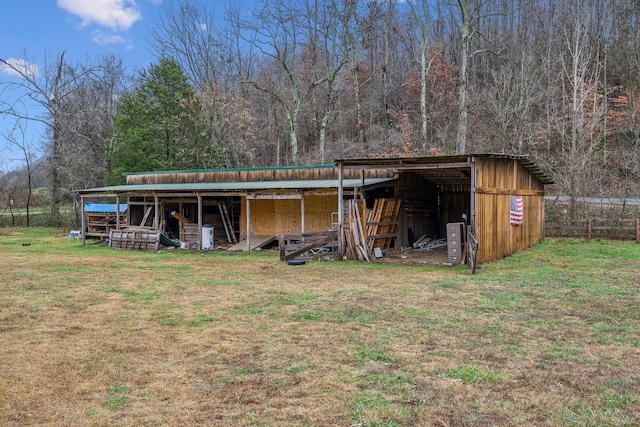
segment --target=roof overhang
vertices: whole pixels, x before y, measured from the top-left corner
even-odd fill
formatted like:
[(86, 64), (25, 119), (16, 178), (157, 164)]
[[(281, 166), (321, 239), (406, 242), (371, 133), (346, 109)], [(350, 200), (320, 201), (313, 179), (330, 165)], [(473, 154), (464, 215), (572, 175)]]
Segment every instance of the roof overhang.
[[(209, 182), (187, 183), (147, 184), (138, 184), (101, 187), (82, 190), (78, 193), (82, 195), (101, 194), (124, 194), (147, 193), (173, 193), (223, 192), (244, 194), (259, 191), (298, 190), (297, 191), (327, 189), (338, 189), (340, 180), (334, 180), (306, 180), (284, 181), (238, 182)], [(396, 178), (371, 178), (367, 179), (343, 179), (343, 186), (356, 188), (380, 185), (394, 180)]]
[(455, 175), (464, 170), (469, 170), (474, 159), (481, 158), (509, 159), (517, 161), (537, 179), (544, 184), (553, 184), (553, 180), (530, 156), (526, 155), (494, 154), (470, 154), (464, 155), (420, 157), (383, 158), (363, 159), (340, 159), (333, 162), (337, 166), (341, 166), (345, 169), (391, 169), (398, 172), (409, 171), (417, 172), (422, 171), (428, 173), (433, 170), (432, 174), (444, 176), (448, 175), (445, 171), (449, 171), (451, 175)]

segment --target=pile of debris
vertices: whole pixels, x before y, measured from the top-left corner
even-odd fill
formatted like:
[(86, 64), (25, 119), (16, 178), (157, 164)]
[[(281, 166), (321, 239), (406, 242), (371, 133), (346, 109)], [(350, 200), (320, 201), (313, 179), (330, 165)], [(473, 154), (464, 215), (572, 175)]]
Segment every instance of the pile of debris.
[(417, 241), (413, 243), (413, 249), (417, 251), (430, 251), (442, 247), (447, 246), (447, 239), (445, 238), (437, 239), (433, 239), (424, 235), (417, 240)]

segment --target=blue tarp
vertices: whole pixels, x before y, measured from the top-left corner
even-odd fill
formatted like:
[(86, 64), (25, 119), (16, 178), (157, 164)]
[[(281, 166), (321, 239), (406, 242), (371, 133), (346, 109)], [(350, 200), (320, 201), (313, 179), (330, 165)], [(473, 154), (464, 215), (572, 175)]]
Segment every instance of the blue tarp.
[[(111, 212), (116, 213), (118, 209), (117, 204), (105, 204), (89, 202), (84, 202), (84, 211), (87, 212), (100, 212), (98, 213)], [(126, 211), (129, 205), (125, 204), (120, 204), (119, 209), (121, 213)]]

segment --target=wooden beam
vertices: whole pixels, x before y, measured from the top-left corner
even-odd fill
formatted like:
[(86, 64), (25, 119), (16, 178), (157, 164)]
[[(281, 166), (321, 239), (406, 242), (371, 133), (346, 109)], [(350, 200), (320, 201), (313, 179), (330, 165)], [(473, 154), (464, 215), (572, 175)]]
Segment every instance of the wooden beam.
[(338, 164), (338, 252), (341, 257), (344, 253), (345, 246), (344, 245), (343, 231), (344, 223), (344, 188), (343, 184), (344, 174), (344, 165), (342, 161), (339, 161)]
[(118, 194), (116, 197), (116, 229), (120, 229), (120, 198)]
[(248, 200), (278, 200), (283, 199), (281, 200), (290, 199), (303, 199), (303, 195), (301, 194), (254, 194), (252, 195), (248, 195), (246, 196)]
[(202, 204), (202, 196), (198, 193), (197, 199), (198, 205), (197, 209), (198, 209), (197, 215), (198, 219), (198, 234), (197, 239), (198, 249), (202, 249), (202, 229), (203, 225)]
[(154, 216), (154, 229), (158, 230), (159, 226), (159, 198), (155, 193), (154, 196), (154, 209), (155, 207)]
[(248, 196), (246, 198), (246, 235), (247, 247), (247, 251), (250, 252), (251, 248), (251, 227), (250, 206), (250, 200)]
[(545, 192), (542, 190), (536, 190), (514, 189), (506, 189), (490, 187), (478, 187), (475, 192), (479, 194), (509, 195), (537, 196), (544, 196)]
[[(349, 170), (358, 170), (381, 169), (391, 169), (395, 171), (427, 170), (450, 169), (467, 169), (471, 167), (470, 162), (448, 162), (444, 163), (410, 163), (406, 164), (400, 163), (386, 163), (363, 165), (364, 164), (352, 165), (343, 165), (343, 168)], [(338, 163), (342, 165), (342, 162)]]
[(81, 220), (82, 224), (82, 242), (84, 246), (86, 243), (86, 235), (85, 237), (86, 229), (86, 220), (85, 218), (86, 214), (84, 208), (85, 204), (84, 203), (84, 196), (80, 196), (81, 206), (82, 216)]
[(304, 233), (305, 231), (305, 204), (304, 197), (301, 197), (301, 233)]

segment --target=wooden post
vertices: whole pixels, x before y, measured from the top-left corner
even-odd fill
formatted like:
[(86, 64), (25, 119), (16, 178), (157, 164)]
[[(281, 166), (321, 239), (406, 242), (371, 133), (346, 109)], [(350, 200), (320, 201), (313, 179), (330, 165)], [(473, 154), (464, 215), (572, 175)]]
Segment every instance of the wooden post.
[(82, 242), (84, 246), (86, 244), (86, 240), (85, 236), (86, 232), (86, 218), (85, 220), (86, 215), (84, 207), (85, 207), (84, 196), (80, 196), (81, 203), (81, 207), (82, 215), (81, 219), (82, 225)]
[(159, 199), (158, 195), (154, 194), (154, 229), (157, 230), (159, 229)]
[(116, 194), (116, 229), (120, 230), (120, 199), (119, 194)]
[(198, 249), (202, 249), (202, 229), (203, 225), (202, 216), (202, 206), (203, 204), (202, 197), (199, 193), (197, 196), (197, 210), (198, 222), (197, 241)]
[(303, 193), (301, 200), (301, 233), (305, 233), (305, 204), (304, 195)]
[(589, 218), (587, 220), (587, 234), (588, 234), (587, 238), (588, 242), (590, 242), (592, 238), (592, 220), (593, 219)]
[(343, 182), (343, 162), (339, 160), (338, 167), (338, 224), (338, 252), (341, 257), (344, 253), (345, 246), (344, 245), (343, 229), (344, 223), (344, 202), (343, 197), (344, 193)]
[(250, 253), (251, 247), (251, 228), (250, 207), (250, 198), (247, 194), (246, 199), (246, 226), (247, 230), (246, 231), (247, 251), (249, 251)]
[(636, 220), (635, 225), (636, 223), (636, 243), (640, 243), (640, 217), (637, 217)]
[(280, 261), (285, 261), (285, 255), (286, 257), (285, 250), (285, 238), (284, 234), (280, 234), (278, 237)]

